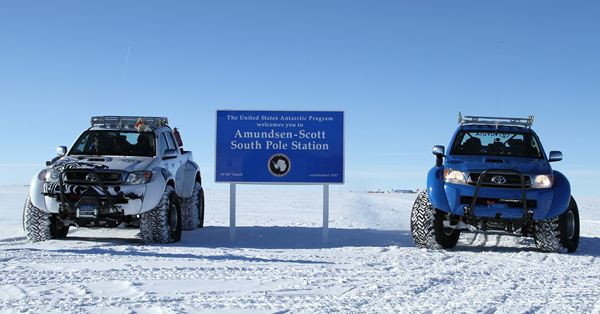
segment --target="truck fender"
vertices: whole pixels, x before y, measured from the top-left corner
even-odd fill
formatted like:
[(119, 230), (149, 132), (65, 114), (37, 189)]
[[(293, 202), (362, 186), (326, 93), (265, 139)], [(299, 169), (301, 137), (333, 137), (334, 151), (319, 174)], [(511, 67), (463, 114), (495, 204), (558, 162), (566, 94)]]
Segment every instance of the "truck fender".
[(176, 187), (176, 191), (179, 196), (183, 198), (187, 198), (192, 196), (196, 177), (200, 173), (199, 166), (194, 162), (188, 160), (183, 166), (179, 168), (177, 176), (179, 178), (181, 178)]
[(553, 193), (553, 197), (551, 206), (545, 218), (552, 218), (560, 215), (565, 212), (568, 208), (570, 202), (571, 196), (571, 189), (570, 184), (568, 180), (565, 175), (558, 171), (554, 170), (553, 172), (554, 178)]
[(45, 201), (45, 197), (43, 194), (44, 179), (43, 178), (47, 169), (44, 169), (37, 174), (33, 177), (30, 183), (30, 187), (29, 192), (30, 199), (33, 205), (43, 211), (48, 212)]
[(444, 167), (432, 167), (429, 171), (427, 177), (427, 189), (429, 196), (431, 202), (434, 208), (447, 212), (451, 212), (448, 203), (444, 187), (443, 172)]
[(157, 206), (161, 200), (165, 190), (167, 184), (172, 178), (169, 173), (163, 168), (157, 167), (152, 170), (152, 176), (151, 181), (146, 184), (146, 189), (141, 209), (140, 210), (139, 214), (152, 210)]

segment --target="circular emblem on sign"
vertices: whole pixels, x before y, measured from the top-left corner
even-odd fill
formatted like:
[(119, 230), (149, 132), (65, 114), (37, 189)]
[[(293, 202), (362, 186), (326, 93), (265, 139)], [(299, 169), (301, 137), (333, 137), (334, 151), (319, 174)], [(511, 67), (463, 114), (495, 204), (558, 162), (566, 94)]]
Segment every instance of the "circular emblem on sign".
[(285, 176), (289, 171), (291, 167), (291, 164), (289, 159), (286, 155), (282, 154), (276, 154), (272, 156), (271, 156), (268, 162), (268, 168), (271, 173), (275, 176), (282, 177), (280, 176)]
[(504, 184), (508, 181), (507, 180), (504, 176), (502, 176), (496, 175), (498, 176), (493, 176), (491, 179), (492, 182), (496, 184)]

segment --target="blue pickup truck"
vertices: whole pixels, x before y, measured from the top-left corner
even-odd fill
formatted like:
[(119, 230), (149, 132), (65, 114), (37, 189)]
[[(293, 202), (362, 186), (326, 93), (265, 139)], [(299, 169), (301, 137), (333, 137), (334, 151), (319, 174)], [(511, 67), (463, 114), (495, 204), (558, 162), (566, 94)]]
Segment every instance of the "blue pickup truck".
[(562, 153), (558, 151), (545, 152), (536, 133), (532, 130), (533, 116), (526, 118), (516, 118), (465, 116), (459, 115), (459, 125), (454, 134), (447, 149), (440, 145), (432, 147), (437, 162), (427, 175), (427, 190), (420, 193), (413, 206), (411, 216), (411, 231), (416, 247), (435, 249), (455, 247), (462, 231), (481, 232), (504, 232), (533, 238), (537, 248), (544, 252), (574, 252), (578, 248), (580, 225), (577, 205), (571, 194), (571, 188), (568, 179), (560, 172), (552, 169), (551, 163), (562, 160)]

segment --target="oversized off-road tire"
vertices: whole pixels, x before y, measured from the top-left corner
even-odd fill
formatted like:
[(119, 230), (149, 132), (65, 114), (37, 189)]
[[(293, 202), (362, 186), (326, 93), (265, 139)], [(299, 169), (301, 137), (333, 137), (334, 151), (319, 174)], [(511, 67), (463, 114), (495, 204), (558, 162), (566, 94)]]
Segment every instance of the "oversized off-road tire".
[(460, 230), (449, 228), (445, 228), (443, 224), (445, 213), (434, 208), (431, 203), (427, 192), (423, 190), (417, 197), (413, 206), (411, 214), (411, 233), (416, 246), (421, 248), (438, 249), (443, 248), (447, 249), (455, 246), (460, 236)]
[(547, 252), (564, 253), (566, 252), (571, 253), (577, 250), (579, 242), (580, 224), (579, 219), (578, 208), (575, 200), (571, 197), (568, 209), (564, 213), (557, 217), (536, 222), (534, 234), (534, 241), (537, 247), (540, 251)]
[(184, 199), (184, 205), (183, 210), (184, 214), (182, 220), (183, 221), (182, 225), (184, 230), (193, 230), (197, 228), (202, 228), (204, 221), (204, 210), (205, 206), (204, 199), (204, 192), (202, 187), (199, 182), (195, 182), (193, 189), (193, 193), (191, 197)]
[(176, 194), (175, 190), (172, 186), (167, 185), (160, 202), (155, 208), (142, 214), (140, 218), (140, 231), (143, 241), (147, 243), (159, 243), (163, 244), (167, 243), (178, 242), (181, 238), (182, 225), (181, 206), (179, 198)]
[(23, 220), (23, 227), (28, 240), (34, 242), (39, 242), (54, 239), (64, 239), (67, 235), (69, 230), (69, 226), (65, 226), (56, 216), (46, 212), (34, 206), (31, 201), (30, 197), (28, 197), (24, 205)]

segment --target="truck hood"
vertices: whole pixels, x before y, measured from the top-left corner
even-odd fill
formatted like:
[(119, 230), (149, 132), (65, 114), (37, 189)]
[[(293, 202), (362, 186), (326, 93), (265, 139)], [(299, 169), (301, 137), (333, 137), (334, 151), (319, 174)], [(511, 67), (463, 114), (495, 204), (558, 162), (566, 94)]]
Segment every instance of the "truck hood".
[(86, 168), (110, 170), (115, 170), (131, 172), (140, 171), (149, 169), (150, 164), (154, 161), (154, 157), (123, 156), (108, 156), (104, 157), (96, 156), (66, 156), (54, 163), (53, 168), (60, 170), (67, 168)]
[(552, 170), (548, 162), (543, 159), (509, 157), (487, 156), (466, 156), (450, 155), (446, 157), (445, 164), (446, 167), (465, 172), (480, 172), (484, 170), (494, 169), (499, 170), (512, 170), (520, 172), (524, 174), (531, 174), (535, 175), (540, 174), (550, 174)]

